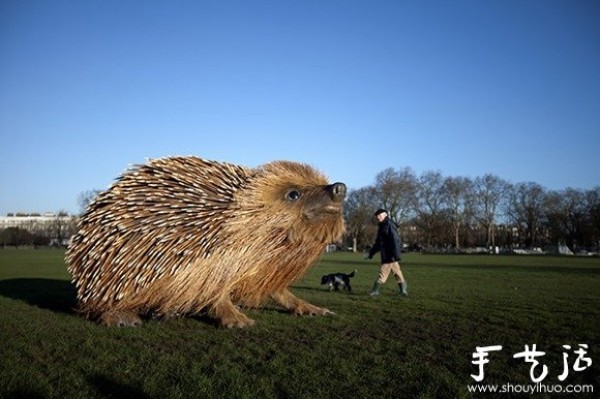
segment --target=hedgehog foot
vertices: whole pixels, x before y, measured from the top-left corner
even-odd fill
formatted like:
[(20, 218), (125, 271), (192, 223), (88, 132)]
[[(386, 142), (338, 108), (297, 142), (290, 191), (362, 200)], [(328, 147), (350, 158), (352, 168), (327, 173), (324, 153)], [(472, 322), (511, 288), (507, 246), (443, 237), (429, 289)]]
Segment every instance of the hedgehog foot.
[(98, 320), (99, 324), (107, 326), (128, 327), (136, 327), (141, 325), (142, 321), (140, 317), (135, 312), (124, 310), (112, 310), (103, 313)]
[(318, 307), (298, 298), (287, 289), (274, 293), (271, 296), (274, 301), (295, 315), (299, 316), (303, 315), (318, 316), (330, 316), (335, 314), (335, 313), (325, 308)]
[(177, 318), (181, 316), (181, 313), (180, 313), (176, 311), (172, 310), (164, 312), (160, 311), (155, 311), (150, 313), (150, 316), (152, 320), (156, 320), (165, 321), (171, 320)]
[(214, 305), (211, 314), (218, 322), (220, 326), (228, 328), (239, 328), (250, 327), (254, 325), (255, 321), (249, 318), (237, 309), (233, 304), (229, 298), (226, 298)]
[(297, 304), (292, 310), (291, 308), (291, 313), (297, 316), (307, 315), (314, 316), (332, 316), (336, 314), (328, 309), (315, 306), (307, 302), (303, 301)]

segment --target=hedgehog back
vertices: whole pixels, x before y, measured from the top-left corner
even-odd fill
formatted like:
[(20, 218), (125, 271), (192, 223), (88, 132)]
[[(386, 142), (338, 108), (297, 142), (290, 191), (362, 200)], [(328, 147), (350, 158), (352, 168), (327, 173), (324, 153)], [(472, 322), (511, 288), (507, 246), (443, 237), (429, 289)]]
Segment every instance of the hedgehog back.
[(81, 310), (93, 313), (95, 309), (104, 308), (147, 287), (162, 277), (175, 275), (179, 270), (192, 264), (199, 258), (208, 258), (221, 240), (223, 218), (227, 218), (235, 192), (245, 186), (251, 173), (248, 169), (237, 165), (208, 161), (193, 157), (173, 157), (153, 160), (146, 164), (137, 166), (127, 171), (106, 191), (98, 196), (81, 218), (78, 233), (74, 238), (67, 252), (67, 262), (78, 292)]

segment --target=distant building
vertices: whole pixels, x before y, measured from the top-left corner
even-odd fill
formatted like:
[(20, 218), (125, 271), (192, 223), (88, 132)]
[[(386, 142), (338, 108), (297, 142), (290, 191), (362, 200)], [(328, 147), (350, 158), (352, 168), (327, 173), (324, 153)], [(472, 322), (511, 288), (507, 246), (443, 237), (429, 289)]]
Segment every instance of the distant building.
[(73, 217), (68, 215), (58, 215), (51, 212), (42, 214), (36, 213), (27, 214), (25, 213), (8, 214), (7, 216), (0, 216), (0, 229), (3, 229), (11, 227), (19, 227), (34, 233), (40, 229), (43, 229), (52, 224), (58, 221), (68, 223), (72, 221)]
[(77, 217), (62, 213), (58, 214), (49, 212), (44, 214), (36, 213), (10, 213), (5, 216), (0, 216), (0, 231), (9, 228), (18, 228), (26, 230), (33, 235), (41, 235), (49, 238), (52, 244), (64, 245), (74, 232), (77, 221)]

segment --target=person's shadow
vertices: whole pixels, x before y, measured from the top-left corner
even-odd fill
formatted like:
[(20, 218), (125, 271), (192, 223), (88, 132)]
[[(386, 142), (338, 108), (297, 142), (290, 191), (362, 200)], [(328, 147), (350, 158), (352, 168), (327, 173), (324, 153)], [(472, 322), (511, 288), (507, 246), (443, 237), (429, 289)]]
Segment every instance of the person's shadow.
[(0, 280), (0, 296), (22, 301), (34, 306), (56, 312), (74, 314), (77, 303), (76, 294), (76, 289), (70, 281), (53, 279), (33, 278), (18, 278), (14, 279)]

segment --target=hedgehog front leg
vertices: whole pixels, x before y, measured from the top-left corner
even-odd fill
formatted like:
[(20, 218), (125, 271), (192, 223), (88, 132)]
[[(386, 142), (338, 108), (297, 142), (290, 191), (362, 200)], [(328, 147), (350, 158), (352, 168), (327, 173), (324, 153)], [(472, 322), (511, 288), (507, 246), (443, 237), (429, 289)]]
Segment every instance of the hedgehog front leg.
[(271, 294), (271, 298), (277, 303), (295, 315), (327, 316), (336, 314), (335, 313), (325, 308), (321, 308), (313, 305), (297, 297), (291, 293), (289, 289), (285, 289)]
[(138, 314), (132, 311), (126, 310), (110, 310), (101, 314), (98, 320), (99, 324), (107, 326), (128, 327), (136, 327), (141, 325), (142, 321)]
[(226, 295), (213, 305), (209, 314), (218, 321), (221, 326), (229, 328), (235, 328), (233, 327), (241, 328), (253, 326), (256, 322), (249, 318), (237, 309), (233, 304), (229, 296)]

